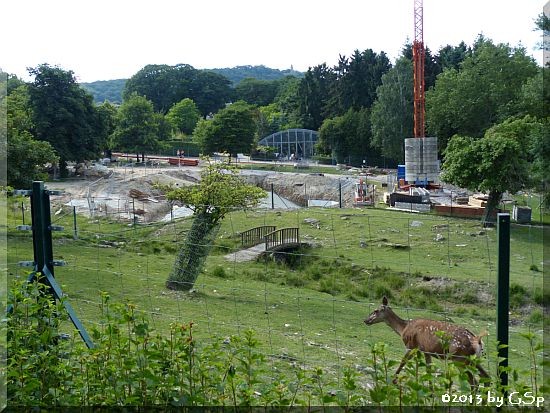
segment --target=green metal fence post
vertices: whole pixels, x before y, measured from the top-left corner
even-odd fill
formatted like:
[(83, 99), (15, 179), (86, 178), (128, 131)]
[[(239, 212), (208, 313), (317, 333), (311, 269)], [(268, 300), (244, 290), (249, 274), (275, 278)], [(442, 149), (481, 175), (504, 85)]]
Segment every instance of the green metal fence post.
[(76, 206), (73, 206), (73, 237), (76, 241), (78, 238), (77, 219), (76, 212)]
[[(47, 286), (48, 292), (54, 300), (56, 299), (61, 301), (71, 320), (88, 348), (92, 348), (94, 346), (91, 338), (77, 316), (75, 311), (67, 300), (63, 300), (64, 295), (60, 286), (57, 282), (54, 276), (54, 266), (59, 265), (64, 265), (64, 262), (53, 260), (52, 233), (53, 230), (61, 230), (64, 228), (51, 225), (50, 198), (50, 193), (55, 194), (54, 191), (45, 190), (43, 181), (34, 181), (30, 192), (34, 259), (34, 271), (30, 276), (28, 281), (33, 282), (37, 280)], [(42, 278), (38, 278), (38, 274), (41, 274)]]
[[(44, 188), (44, 183), (41, 181), (34, 181), (32, 185), (32, 193), (30, 197), (31, 203), (32, 228), (33, 240), (34, 262), (34, 269), (35, 273), (42, 272), (43, 268), (48, 268), (50, 273), (54, 275), (53, 260), (53, 252), (50, 225), (51, 225), (49, 195)], [(49, 285), (49, 294), (55, 298), (54, 290)]]
[(498, 352), (499, 360), (499, 376), (501, 385), (505, 388), (508, 384), (508, 372), (507, 374), (508, 360), (509, 326), (509, 295), (510, 251), (510, 214), (499, 213), (497, 217), (498, 250), (497, 285), (497, 340), (499, 344)]

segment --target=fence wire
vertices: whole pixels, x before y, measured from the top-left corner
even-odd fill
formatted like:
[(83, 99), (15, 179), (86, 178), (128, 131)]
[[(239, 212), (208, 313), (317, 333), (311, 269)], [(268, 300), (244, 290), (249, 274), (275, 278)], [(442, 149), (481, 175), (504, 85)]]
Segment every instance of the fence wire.
[[(395, 311), (404, 318), (424, 317), (451, 321), (467, 326), (474, 332), (488, 331), (487, 348), (496, 348), (495, 332), (496, 230), (483, 228), (473, 221), (397, 212), (390, 214), (377, 210), (296, 209), (292, 211), (260, 210), (232, 213), (222, 224), (203, 272), (189, 293), (164, 288), (177, 250), (186, 239), (191, 220), (187, 218), (149, 224), (105, 216), (77, 217), (78, 233), (75, 237), (73, 209), (69, 207), (52, 208), (56, 225), (64, 225), (66, 230), (54, 234), (54, 255), (68, 264), (56, 269), (56, 275), (83, 322), (90, 326), (99, 322), (100, 292), (107, 292), (115, 302), (134, 302), (143, 316), (148, 318), (158, 331), (168, 331), (170, 323), (195, 322), (197, 336), (207, 341), (253, 329), (260, 340), (264, 352), (272, 360), (283, 360), (302, 366), (323, 365), (339, 379), (343, 367), (349, 365), (361, 369), (374, 342), (389, 342), (390, 357), (401, 359), (405, 348), (398, 336), (382, 325), (366, 327), (362, 320), (378, 306), (382, 295), (396, 296)], [(542, 322), (523, 309), (520, 302), (542, 294), (542, 228), (512, 225), (511, 272), (512, 296), (520, 310), (513, 318), (510, 341), (510, 366), (525, 360), (527, 349), (521, 334), (530, 330), (542, 337)], [(300, 238), (310, 246), (298, 253), (282, 252), (278, 255), (297, 269), (266, 261), (239, 262), (236, 253), (243, 249), (239, 243), (240, 233), (259, 225), (294, 226), (300, 228)], [(16, 262), (32, 258), (32, 234), (14, 231), (23, 219), (21, 205), (12, 204), (8, 222), (8, 268), (10, 276), (25, 277), (25, 272)], [(444, 293), (446, 297), (461, 296), (466, 302), (450, 304), (437, 296)], [(399, 289), (414, 291), (407, 302), (395, 292)], [(496, 367), (494, 356), (488, 355), (487, 364), (494, 371)], [(317, 285), (311, 280), (319, 281), (319, 288), (309, 288), (308, 283)], [(28, 210), (25, 219), (31, 221)]]

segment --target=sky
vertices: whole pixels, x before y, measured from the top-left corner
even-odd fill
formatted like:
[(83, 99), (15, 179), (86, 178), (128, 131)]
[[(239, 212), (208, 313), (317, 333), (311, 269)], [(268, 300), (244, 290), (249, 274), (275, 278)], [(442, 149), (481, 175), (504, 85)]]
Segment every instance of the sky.
[[(335, 66), (340, 55), (350, 56), (354, 50), (372, 49), (377, 53), (384, 51), (394, 62), (406, 41), (411, 42), (414, 36), (413, 0), (133, 0), (7, 0), (2, 9), (0, 69), (30, 81), (26, 68), (45, 63), (73, 71), (79, 82), (128, 78), (147, 64), (189, 64), (198, 69), (232, 67), (242, 65), (261, 65), (282, 70), (292, 68), (302, 71), (322, 63)], [(433, 52), (448, 44), (455, 45), (463, 41), (470, 46), (480, 33), (498, 43), (507, 43), (513, 46), (522, 45), (541, 65), (543, 56), (536, 46), (541, 40), (541, 33), (534, 30), (534, 20), (542, 11), (544, 0), (424, 0), (424, 42)]]

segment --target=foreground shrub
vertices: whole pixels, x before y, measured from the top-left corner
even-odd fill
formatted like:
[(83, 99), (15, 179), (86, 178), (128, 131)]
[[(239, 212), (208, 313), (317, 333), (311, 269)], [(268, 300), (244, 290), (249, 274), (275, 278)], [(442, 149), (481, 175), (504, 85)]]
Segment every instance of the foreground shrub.
[[(154, 331), (147, 318), (132, 304), (112, 303), (107, 293), (101, 296), (100, 319), (90, 332), (96, 347), (88, 350), (78, 337), (69, 338), (61, 333), (73, 326), (67, 321), (62, 305), (54, 302), (45, 294), (46, 288), (39, 283), (29, 284), (18, 282), (10, 289), (9, 300), (13, 307), (7, 318), (8, 355), (7, 384), (9, 406), (181, 406), (325, 406), (329, 405), (422, 406), (441, 405), (442, 394), (451, 393), (472, 395), (465, 373), (446, 361), (428, 369), (421, 354), (411, 358), (396, 383), (391, 382), (398, 362), (389, 358), (387, 344), (371, 345), (371, 356), (363, 366), (342, 366), (340, 373), (266, 357), (261, 350), (260, 344), (253, 331), (249, 330), (238, 336), (212, 338), (208, 343), (196, 340), (194, 323), (173, 323), (165, 336)], [(544, 388), (537, 380), (536, 359), (542, 348), (533, 334), (526, 336), (535, 368), (528, 372), (510, 371), (511, 383), (508, 391), (531, 391), (535, 396)], [(493, 381), (480, 395), (503, 393)]]

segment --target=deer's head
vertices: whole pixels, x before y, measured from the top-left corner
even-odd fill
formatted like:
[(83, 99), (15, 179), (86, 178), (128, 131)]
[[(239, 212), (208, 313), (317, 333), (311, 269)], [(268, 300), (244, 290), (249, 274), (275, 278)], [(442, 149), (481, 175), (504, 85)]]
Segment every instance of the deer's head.
[(364, 321), (366, 325), (370, 325), (385, 321), (388, 314), (391, 310), (388, 304), (388, 300), (385, 295), (382, 300), (382, 304), (367, 317)]

